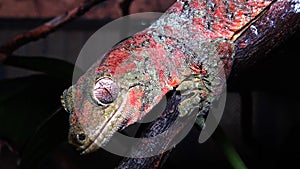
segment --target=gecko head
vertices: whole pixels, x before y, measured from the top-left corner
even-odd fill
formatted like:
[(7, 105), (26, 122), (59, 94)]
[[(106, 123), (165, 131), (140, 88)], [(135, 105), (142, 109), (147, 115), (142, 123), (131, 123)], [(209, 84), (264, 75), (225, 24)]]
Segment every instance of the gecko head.
[[(145, 66), (146, 59), (151, 55), (155, 54), (153, 50), (139, 50), (131, 53), (128, 49), (134, 44), (138, 45), (143, 40), (139, 39), (137, 42), (131, 39), (127, 39), (111, 50), (89, 68), (87, 72), (79, 78), (77, 82), (63, 93), (62, 99), (62, 103), (66, 111), (70, 113), (69, 120), (70, 125), (69, 134), (69, 142), (81, 150), (83, 154), (94, 151), (101, 147), (105, 146), (115, 133), (145, 116), (162, 97), (163, 93), (160, 85), (152, 85), (159, 83), (155, 65), (149, 65)], [(145, 42), (148, 36), (142, 36)], [(146, 93), (148, 94), (146, 98)]]
[(69, 120), (70, 125), (69, 134), (69, 143), (77, 147), (84, 154), (92, 152), (105, 145), (110, 139), (115, 132), (126, 125), (133, 113), (134, 112), (138, 111), (139, 107), (134, 107), (137, 105), (132, 105), (128, 98), (135, 99), (137, 96), (137, 91), (140, 91), (138, 85), (129, 87), (121, 84), (112, 76), (108, 75), (96, 76), (96, 78), (89, 78), (94, 76), (89, 76), (89, 72), (88, 72), (80, 78), (76, 84), (65, 90), (62, 96), (62, 104), (66, 111), (70, 113)]

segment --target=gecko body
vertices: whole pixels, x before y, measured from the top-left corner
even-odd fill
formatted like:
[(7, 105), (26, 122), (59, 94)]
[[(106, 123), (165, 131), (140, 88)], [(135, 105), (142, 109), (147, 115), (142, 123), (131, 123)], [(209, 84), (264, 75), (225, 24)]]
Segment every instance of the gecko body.
[(208, 112), (212, 103), (220, 94), (224, 88), (225, 80), (229, 73), (233, 58), (234, 52), (233, 38), (236, 32), (263, 10), (272, 1), (254, 0), (232, 0), (228, 1), (218, 0), (178, 0), (155, 22), (148, 28), (117, 44), (99, 60), (91, 66), (85, 74), (79, 78), (78, 82), (65, 91), (62, 96), (63, 107), (70, 113), (70, 122), (69, 141), (85, 153), (91, 152), (106, 144), (115, 132), (143, 118), (154, 106), (158, 104), (164, 95), (171, 90), (176, 90), (180, 92), (183, 98), (178, 108), (181, 116), (185, 116), (197, 108), (197, 116), (205, 116)]

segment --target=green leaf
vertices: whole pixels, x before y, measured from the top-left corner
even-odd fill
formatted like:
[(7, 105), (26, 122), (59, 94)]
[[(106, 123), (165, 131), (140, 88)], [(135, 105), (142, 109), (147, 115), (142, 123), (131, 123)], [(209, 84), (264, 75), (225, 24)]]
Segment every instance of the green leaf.
[[(73, 74), (74, 65), (61, 60), (42, 57), (30, 57), (12, 56), (4, 63), (7, 65), (38, 71), (47, 74), (45, 75), (37, 75), (20, 78), (0, 80), (0, 136), (9, 139), (20, 148), (21, 156), (21, 160), (20, 167), (23, 169), (32, 169), (39, 168), (46, 157), (56, 147), (67, 139), (68, 125), (68, 114), (60, 108), (58, 111), (57, 108), (61, 106), (60, 97), (64, 89), (70, 86)], [(76, 73), (82, 73), (80, 69), (75, 69)]]
[[(246, 165), (245, 164), (235, 148), (221, 127), (222, 126), (218, 126), (214, 132), (212, 136), (213, 139), (218, 146), (223, 150), (224, 154), (229, 162), (233, 169), (247, 169)], [(201, 131), (203, 128), (204, 124), (204, 120), (202, 116), (198, 116), (196, 121), (195, 123), (197, 128)], [(214, 120), (216, 119), (211, 119)], [(216, 121), (215, 122), (216, 124)]]
[(229, 139), (225, 133), (220, 126), (216, 129), (216, 130), (213, 136), (214, 140), (223, 150), (226, 157), (228, 161), (231, 165), (233, 169), (247, 169), (246, 165), (245, 164), (238, 153)]

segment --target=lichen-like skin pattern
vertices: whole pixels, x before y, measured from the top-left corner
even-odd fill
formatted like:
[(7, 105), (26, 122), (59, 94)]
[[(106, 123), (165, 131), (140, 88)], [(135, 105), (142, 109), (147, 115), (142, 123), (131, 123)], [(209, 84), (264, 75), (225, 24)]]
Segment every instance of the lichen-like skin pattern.
[(133, 123), (145, 116), (161, 99), (168, 92), (174, 89), (181, 92), (182, 100), (178, 108), (181, 116), (191, 113), (194, 109), (198, 109), (198, 115), (206, 115), (213, 101), (222, 91), (231, 66), (234, 53), (233, 36), (246, 24), (268, 6), (272, 2), (269, 0), (178, 0), (154, 23), (148, 28), (119, 43), (104, 55), (101, 59), (91, 66), (87, 72), (72, 86), (63, 93), (62, 102), (65, 108), (70, 114), (70, 121), (69, 142), (75, 145), (85, 153), (91, 152), (106, 144), (116, 131)]

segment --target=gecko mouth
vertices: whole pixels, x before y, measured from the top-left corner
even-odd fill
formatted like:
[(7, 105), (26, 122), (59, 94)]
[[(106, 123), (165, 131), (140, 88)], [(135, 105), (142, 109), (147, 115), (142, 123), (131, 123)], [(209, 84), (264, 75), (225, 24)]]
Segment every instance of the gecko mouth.
[(124, 116), (123, 112), (122, 112), (126, 104), (127, 99), (127, 95), (120, 104), (118, 104), (116, 105), (120, 105), (116, 110), (110, 113), (111, 115), (106, 121), (102, 123), (100, 127), (95, 132), (97, 133), (93, 139), (91, 139), (90, 143), (84, 146), (79, 147), (80, 150), (84, 150), (80, 153), (82, 154), (86, 154), (94, 151), (101, 147), (105, 146), (109, 141), (115, 132), (117, 132), (123, 125), (124, 127), (124, 121), (126, 121), (127, 117)]

